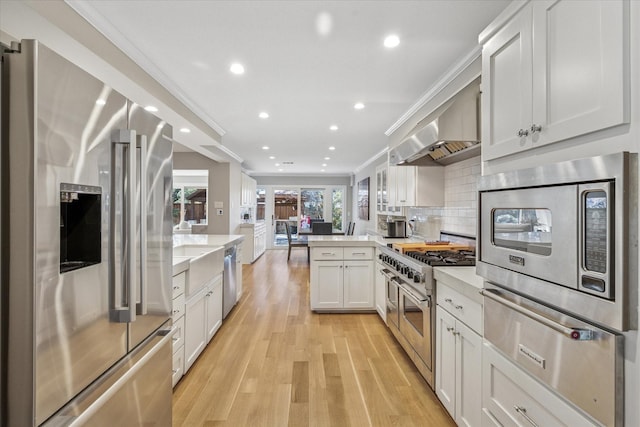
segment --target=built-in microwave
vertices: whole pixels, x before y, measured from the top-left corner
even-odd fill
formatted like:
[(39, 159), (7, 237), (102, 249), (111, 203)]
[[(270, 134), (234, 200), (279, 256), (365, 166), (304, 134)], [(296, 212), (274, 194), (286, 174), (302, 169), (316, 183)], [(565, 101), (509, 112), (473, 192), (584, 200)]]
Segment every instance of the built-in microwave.
[(620, 153), (611, 155), (554, 164), (541, 167), (482, 177), (479, 183), (479, 244), (477, 266), (479, 274), (510, 289), (585, 318), (619, 330), (637, 327), (637, 252), (638, 237), (637, 232), (637, 154)]

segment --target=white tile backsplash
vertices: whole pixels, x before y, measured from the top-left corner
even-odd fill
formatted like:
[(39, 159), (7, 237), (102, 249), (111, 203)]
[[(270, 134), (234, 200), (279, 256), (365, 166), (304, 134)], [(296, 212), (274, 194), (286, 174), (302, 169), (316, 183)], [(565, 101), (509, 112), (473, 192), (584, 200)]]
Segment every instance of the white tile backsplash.
[(467, 234), (476, 235), (477, 207), (477, 180), (481, 172), (481, 160), (478, 156), (473, 158), (446, 166), (444, 171), (445, 183), (445, 202), (443, 207), (431, 208), (408, 208), (407, 219), (415, 219), (416, 233), (430, 240), (438, 238), (439, 231), (433, 225), (439, 223), (442, 230)]

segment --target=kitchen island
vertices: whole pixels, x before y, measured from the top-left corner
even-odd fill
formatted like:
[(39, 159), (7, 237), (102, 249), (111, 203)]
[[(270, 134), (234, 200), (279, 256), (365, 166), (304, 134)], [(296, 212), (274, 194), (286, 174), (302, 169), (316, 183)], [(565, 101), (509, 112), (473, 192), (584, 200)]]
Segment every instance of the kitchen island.
[(378, 236), (359, 236), (309, 235), (308, 240), (311, 255), (310, 260), (310, 304), (312, 310), (320, 312), (349, 312), (376, 311), (375, 288), (375, 248), (392, 243), (417, 241), (413, 239), (388, 239)]

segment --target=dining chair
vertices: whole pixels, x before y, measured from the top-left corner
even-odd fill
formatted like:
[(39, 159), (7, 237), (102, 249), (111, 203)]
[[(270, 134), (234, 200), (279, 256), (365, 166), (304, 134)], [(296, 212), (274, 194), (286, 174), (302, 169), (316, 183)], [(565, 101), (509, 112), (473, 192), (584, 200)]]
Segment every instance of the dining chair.
[(350, 223), (350, 228), (348, 232), (348, 235), (352, 235), (354, 234), (355, 226), (355, 221)]
[(285, 224), (287, 234), (288, 246), (288, 254), (287, 261), (289, 261), (292, 247), (306, 247), (307, 251), (307, 256), (308, 262), (310, 259), (310, 249), (308, 245), (308, 241), (306, 236), (302, 236), (298, 235), (296, 239), (292, 239), (292, 235), (290, 225), (286, 223)]
[(352, 222), (349, 222), (345, 228), (344, 235), (347, 236), (348, 236), (350, 231)]

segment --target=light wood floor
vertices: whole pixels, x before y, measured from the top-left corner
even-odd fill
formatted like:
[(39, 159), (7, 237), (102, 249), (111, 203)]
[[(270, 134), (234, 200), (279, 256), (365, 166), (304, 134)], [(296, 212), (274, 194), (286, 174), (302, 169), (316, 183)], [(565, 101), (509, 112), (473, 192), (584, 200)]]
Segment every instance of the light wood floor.
[(279, 250), (268, 251), (252, 265), (245, 265), (243, 269), (243, 297), (195, 364), (174, 390), (173, 405), (173, 426), (265, 426), (456, 426), (377, 314), (316, 314), (309, 310), (309, 269), (305, 250), (292, 250), (291, 261), (287, 263), (287, 252)]

